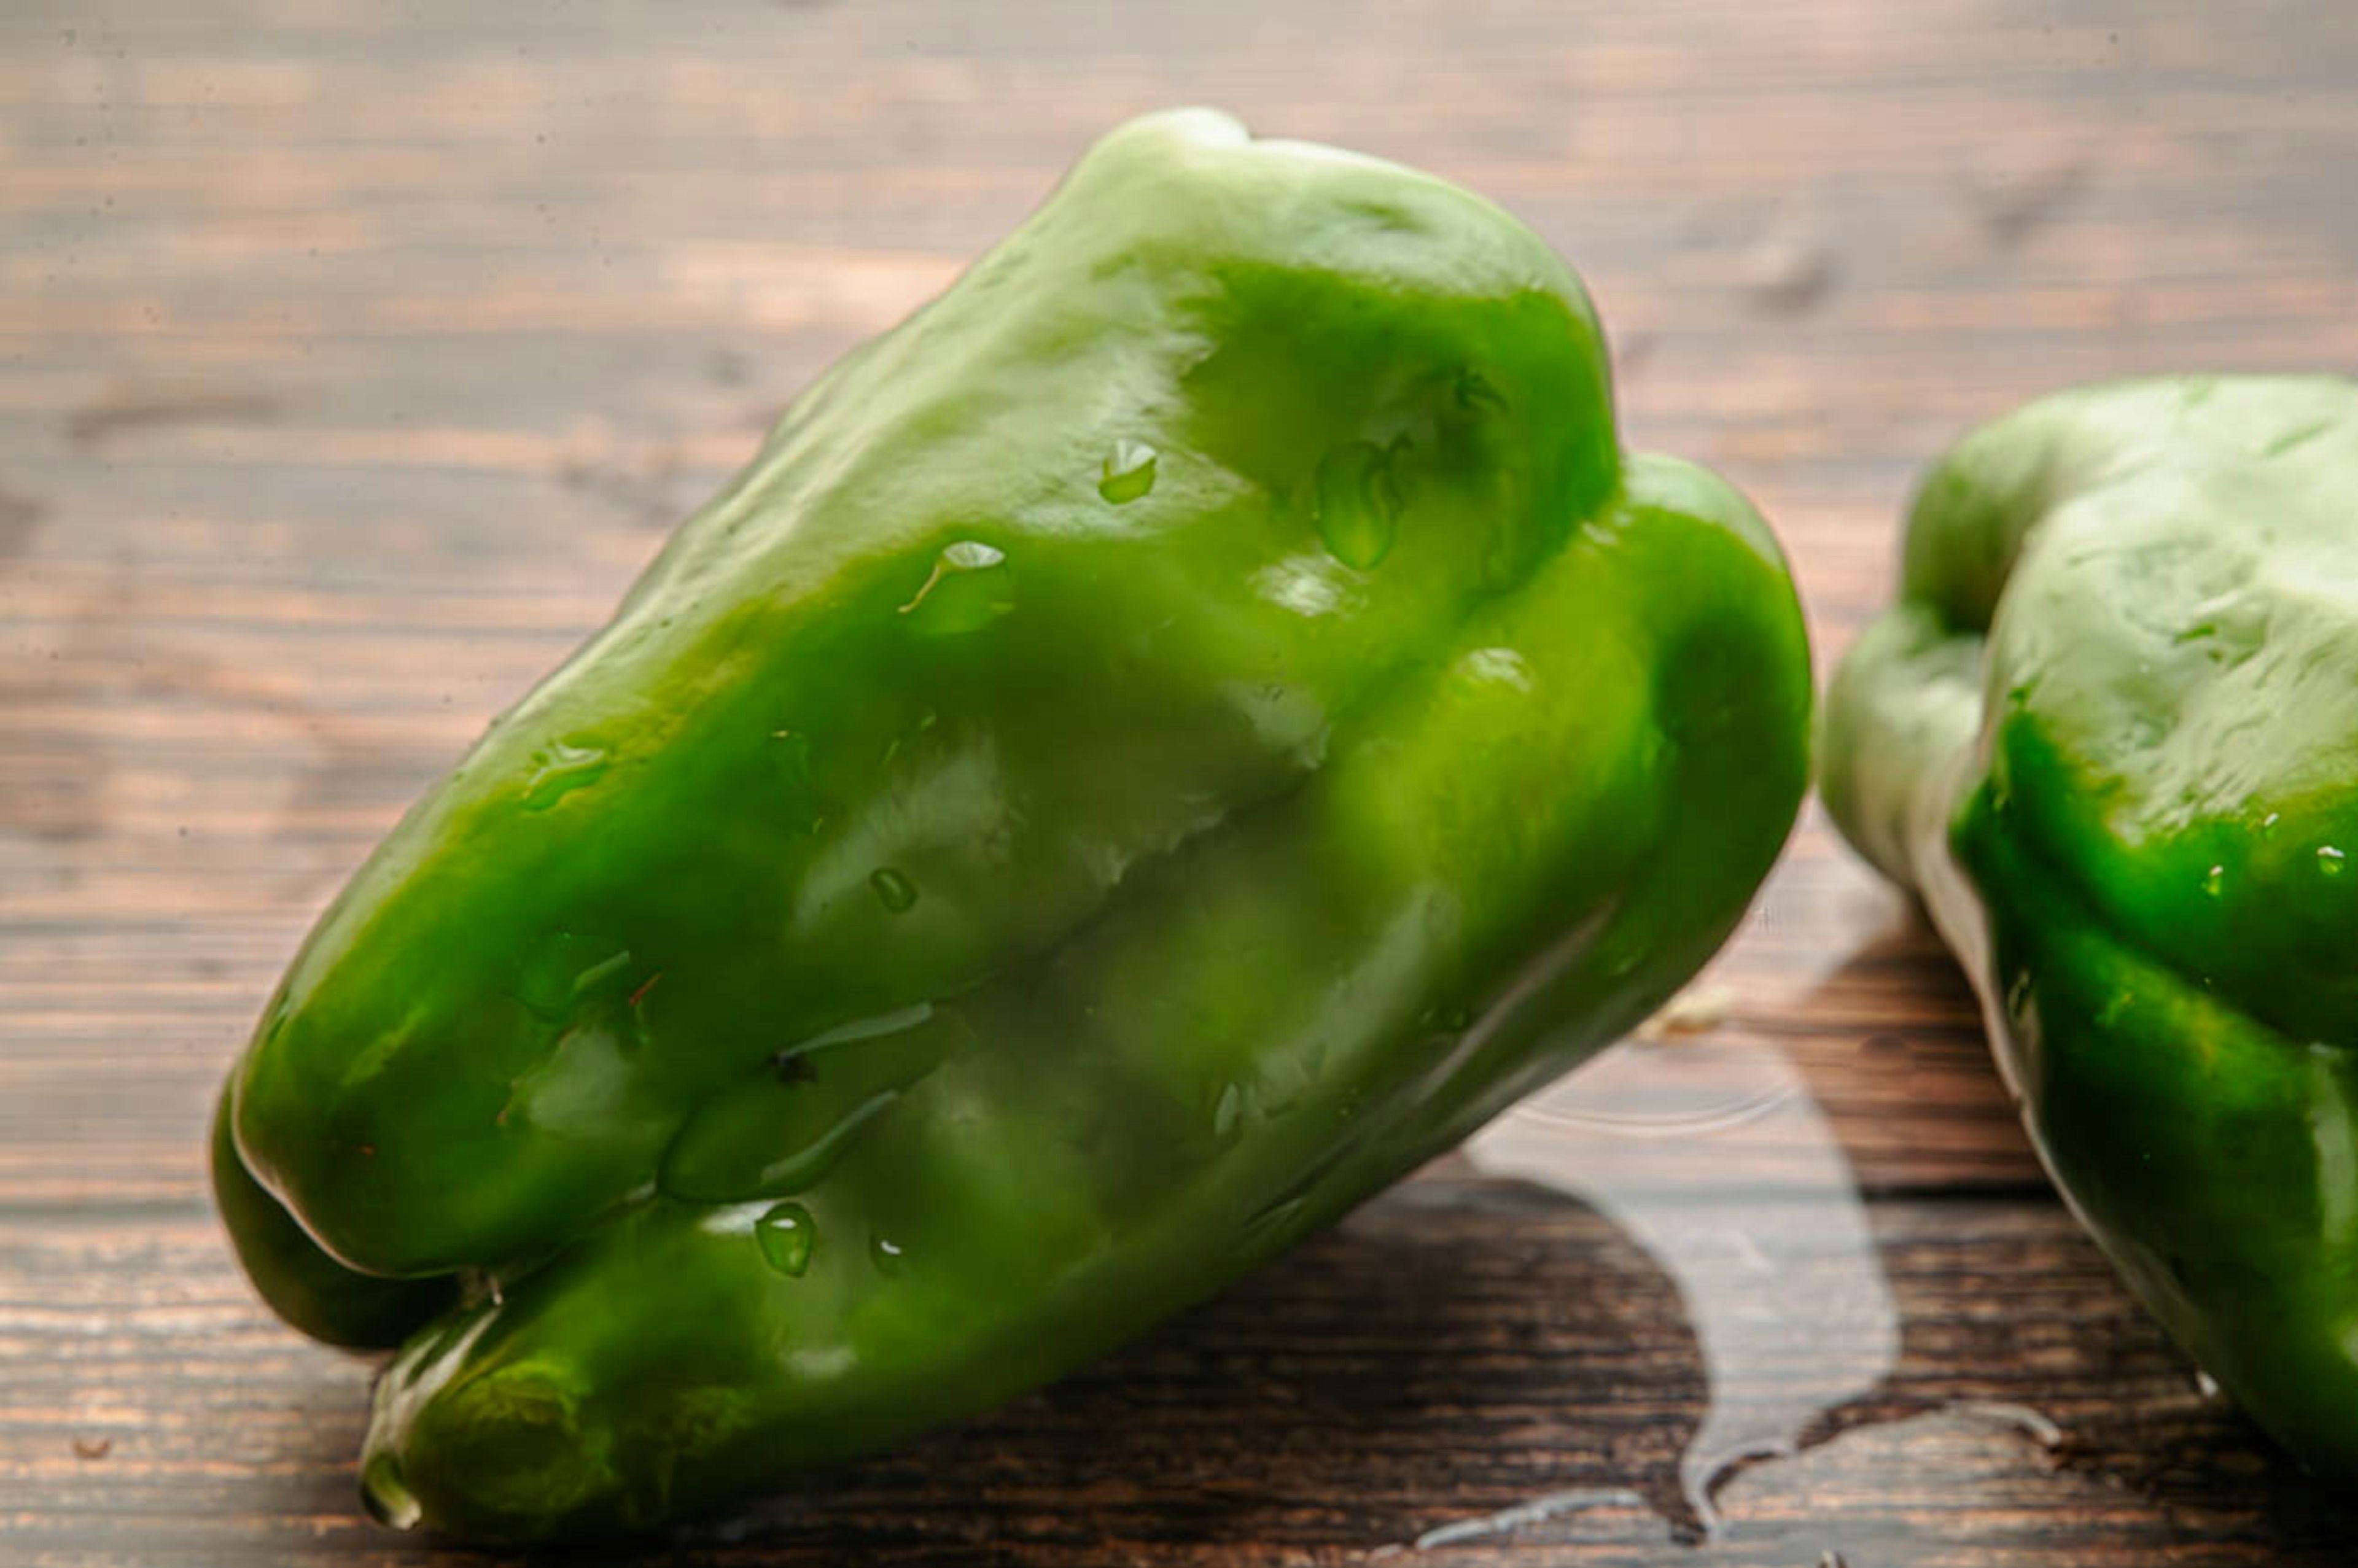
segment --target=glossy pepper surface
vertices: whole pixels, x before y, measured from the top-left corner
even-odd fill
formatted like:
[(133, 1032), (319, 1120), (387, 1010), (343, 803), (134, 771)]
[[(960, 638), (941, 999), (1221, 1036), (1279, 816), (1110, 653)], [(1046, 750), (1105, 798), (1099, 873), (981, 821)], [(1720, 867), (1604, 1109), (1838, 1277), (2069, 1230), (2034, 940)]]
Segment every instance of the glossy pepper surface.
[(1995, 1048), (2048, 1169), (2126, 1281), (2188, 1352), (2278, 1439), (2316, 1467), (2358, 1475), (2358, 386), (2341, 379), (2201, 378), (2104, 384), (2050, 396), (1970, 435), (1924, 481), (1908, 529), (1901, 600), (1845, 656), (1828, 696), (1823, 795), (1846, 836), (1885, 872), (1917, 890), (1980, 991)]
[(403, 1345), (377, 1387), (362, 1479), (381, 1517), (500, 1541), (636, 1526), (879, 1445), (1036, 1385), (1210, 1291), (1438, 1152), (1643, 1018), (1722, 942), (1782, 843), (1805, 783), (1811, 683), (1797, 602), (1773, 538), (1740, 495), (1694, 467), (1619, 454), (1600, 331), (1578, 281), (1539, 239), (1495, 207), (1434, 178), (1185, 111), (1130, 123), (1092, 150), (1038, 213), (933, 304), (837, 364), (792, 407), (747, 470), (682, 528), (602, 631), (503, 719), (400, 824), (319, 922), (234, 1072), (222, 1148), (223, 1206), (260, 1287), (301, 1327), (344, 1342)]

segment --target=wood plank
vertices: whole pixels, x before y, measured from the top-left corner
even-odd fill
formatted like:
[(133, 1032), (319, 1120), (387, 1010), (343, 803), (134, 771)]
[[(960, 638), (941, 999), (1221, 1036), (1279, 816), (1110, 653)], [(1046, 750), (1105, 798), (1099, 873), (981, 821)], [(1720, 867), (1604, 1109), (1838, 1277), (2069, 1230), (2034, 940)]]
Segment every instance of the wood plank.
[[(1022, 217), (1086, 141), (1125, 113), (1190, 100), (1433, 168), (1511, 205), (1583, 268), (1612, 328), (1628, 438), (1718, 464), (1779, 524), (1829, 662), (1885, 595), (1895, 521), (1916, 468), (1967, 423), (2065, 380), (2192, 365), (2297, 369), (2358, 360), (2357, 7), (2289, 0), (2225, 10), (2193, 0), (1836, 0), (1794, 14), (1732, 0), (1570, 8), (1538, 0), (1118, 6), (1085, 0), (339, 5), (331, 0), (27, 4), (0, 14), (0, 1563), (407, 1561), (349, 1508), (360, 1374), (268, 1325), (236, 1285), (201, 1211), (200, 1126), (220, 1073), (309, 920), (371, 844), (487, 719), (596, 624), (675, 521), (722, 481), (795, 390), (851, 343), (894, 320)], [(1682, 1031), (1623, 1052), (1571, 1087), (1570, 1108), (1704, 1107), (1731, 1076), (1774, 1080), (1779, 1113), (1645, 1153), (1592, 1140), (1566, 1178), (1618, 1218), (1444, 1173), (1135, 1352), (1003, 1416), (666, 1548), (673, 1562), (1333, 1562), (1544, 1496), (1640, 1492), (1449, 1546), (1454, 1561), (1907, 1564), (2348, 1562), (2350, 1541), (2249, 1432), (2208, 1405), (2051, 1206), (1986, 1060), (1970, 999), (1921, 925), (1812, 816)], [(1833, 1440), (1729, 1484), (1725, 1541), (1671, 1551), (1680, 1450), (1720, 1408), (1782, 1409), (1856, 1372), (1855, 1324), (1795, 1327), (1792, 1386), (1705, 1378), (1691, 1277), (1670, 1279), (1631, 1237), (1700, 1249), (1714, 1225), (1775, 1263), (1779, 1237), (1839, 1235), (1866, 1212), (1901, 1339), (1890, 1379), (1825, 1420)], [(2068, 1433), (2059, 1454), (1959, 1400), (2028, 1404)]]
[[(1346, 1563), (1424, 1537), (1452, 1563), (1812, 1567), (1824, 1551), (1868, 1565), (2342, 1563), (2358, 1545), (2355, 1523), (2196, 1383), (2060, 1210), (2000, 1201), (1891, 1201), (1875, 1206), (1871, 1248), (1891, 1292), (1899, 1339), (1887, 1375), (1865, 1390), (1807, 1275), (1766, 1279), (1734, 1248), (1672, 1274), (1594, 1209), (1539, 1188), (1444, 1175), (1403, 1187), (1260, 1276), (1060, 1386), (882, 1460), (806, 1480), (795, 1495), (678, 1531), (647, 1560), (739, 1564), (856, 1562), (1030, 1564)], [(252, 1302), (205, 1214), (175, 1205), (110, 1214), (0, 1219), (0, 1559), (29, 1568), (72, 1563), (491, 1563), (494, 1557), (432, 1551), (369, 1525), (353, 1505), (352, 1461), (362, 1426), (365, 1368), (283, 1331)], [(1681, 1484), (1680, 1455), (1731, 1393), (1801, 1411), (1800, 1456), (1740, 1470), (1719, 1489), (1720, 1534), (1691, 1547), (1701, 1521)], [(1683, 1302), (1748, 1289), (1791, 1330), (1749, 1366), (1708, 1365)]]

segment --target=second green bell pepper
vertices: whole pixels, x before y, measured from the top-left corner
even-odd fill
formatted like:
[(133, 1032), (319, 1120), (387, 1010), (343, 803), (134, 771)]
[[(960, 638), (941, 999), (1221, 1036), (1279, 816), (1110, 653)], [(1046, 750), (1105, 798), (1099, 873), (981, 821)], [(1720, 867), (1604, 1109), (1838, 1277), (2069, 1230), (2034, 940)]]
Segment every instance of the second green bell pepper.
[(680, 531), (601, 633), (500, 721), (387, 838), (318, 924), (232, 1076), (222, 1203), (262, 1291), (313, 1333), (403, 1346), (378, 1385), (362, 1486), (382, 1517), (498, 1541), (639, 1526), (990, 1405), (1113, 1345), (1329, 1220), (1640, 1021), (1723, 942), (1785, 838), (1805, 783), (1811, 680), (1800, 612), (1775, 542), (1740, 495), (1694, 467), (1619, 454), (1601, 333), (1580, 284), (1541, 241), (1497, 208), (1437, 179), (1188, 112), (1139, 120), (1102, 141), (1034, 217), (928, 308), (840, 362), (791, 408), (750, 468)]
[(1823, 794), (1843, 831), (1879, 868), (1918, 891), (1981, 993), (1993, 1043), (2046, 1166), (2123, 1276), (2183, 1347), (2267, 1429), (2314, 1467), (2358, 1475), (2358, 385), (2337, 378), (2231, 378), (2136, 381), (2057, 394), (1967, 436), (1924, 481), (1908, 530), (1901, 600), (1845, 656), (1828, 696)]

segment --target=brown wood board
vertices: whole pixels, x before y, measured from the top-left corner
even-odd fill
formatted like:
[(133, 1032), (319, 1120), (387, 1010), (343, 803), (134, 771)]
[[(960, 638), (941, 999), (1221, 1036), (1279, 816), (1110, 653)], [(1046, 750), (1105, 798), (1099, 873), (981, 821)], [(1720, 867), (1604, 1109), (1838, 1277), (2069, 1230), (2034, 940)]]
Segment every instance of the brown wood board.
[[(1712, 461), (1758, 498), (1788, 544), (1827, 662), (1880, 602), (1911, 473), (1966, 424), (2061, 382), (2158, 369), (2345, 367), (2358, 361), (2358, 10), (2332, 4), (1682, 1), (1663, 5), (901, 0), (381, 5), (294, 0), (77, 7), (38, 0), (0, 16), (0, 1564), (419, 1561), (352, 1504), (363, 1371), (275, 1327), (239, 1282), (203, 1205), (200, 1125), (217, 1078), (309, 919), (378, 835), (494, 713), (599, 622), (671, 525), (741, 463), (792, 394), (849, 344), (892, 323), (1020, 219), (1088, 138), (1129, 112), (1216, 102), (1265, 131), (1339, 141), (1457, 178), (1517, 210), (1582, 268), (1612, 330), (1628, 441)], [(1815, 1111), (1647, 1169), (1739, 1231), (1835, 1153), (1855, 1183), (1899, 1339), (1887, 1376), (1823, 1411), (1801, 1455), (1747, 1467), (1719, 1492), (1728, 1532), (1700, 1547), (1677, 1468), (1716, 1387), (1677, 1279), (1597, 1206), (1449, 1165), (1137, 1348), (1016, 1408), (655, 1549), (653, 1562), (1338, 1563), (1537, 1498), (1558, 1510), (1426, 1549), (1465, 1562), (1924, 1564), (2347, 1563), (2358, 1528), (2194, 1383), (2051, 1200), (1986, 1061), (1973, 1002), (1919, 921), (1842, 850), (1814, 809), (1751, 920), (1708, 978), (1707, 1025), (1643, 1051), (1719, 1050), (1790, 1063)], [(1799, 1336), (1797, 1385), (1838, 1343)], [(2031, 1410), (2062, 1433), (1990, 1416), (1990, 1402)]]

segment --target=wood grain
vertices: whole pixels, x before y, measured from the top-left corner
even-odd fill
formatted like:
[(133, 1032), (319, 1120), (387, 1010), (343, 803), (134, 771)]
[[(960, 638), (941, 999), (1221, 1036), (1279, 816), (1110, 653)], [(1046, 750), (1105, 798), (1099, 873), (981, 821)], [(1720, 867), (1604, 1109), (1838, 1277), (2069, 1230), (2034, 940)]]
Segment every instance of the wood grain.
[[(1832, 0), (1803, 9), (1702, 0), (1630, 7), (1503, 0), (1343, 4), (701, 0), (484, 6), (254, 0), (85, 6), (17, 0), (0, 38), (0, 1563), (406, 1561), (350, 1503), (361, 1375), (268, 1325), (231, 1273), (202, 1208), (200, 1125), (217, 1077), (312, 914), (417, 790), (603, 615), (670, 526), (743, 460), (793, 392), (854, 341), (891, 324), (1020, 218), (1085, 142), (1122, 114), (1174, 102), (1217, 102), (1265, 131), (1325, 138), (1418, 163), (1507, 202), (1581, 266), (1612, 327), (1628, 440), (1711, 460), (1760, 499), (1791, 552), (1827, 662), (1878, 603), (1910, 474), (1965, 424), (2060, 382), (2170, 367), (2304, 368), (2358, 360), (2358, 9), (2325, 1)], [(1812, 817), (1709, 987), (1708, 1044), (1790, 1059), (1862, 1189), (1904, 1332), (1900, 1364), (1834, 1441), (1731, 1482), (1726, 1541), (1674, 1547), (1675, 1461), (1708, 1396), (1681, 1291), (1595, 1213), (1452, 1176), (1412, 1189), (1134, 1353), (990, 1422), (663, 1548), (659, 1562), (1325, 1563), (1568, 1488), (1637, 1488), (1645, 1498), (1435, 1548), (1475, 1562), (1923, 1564), (2342, 1563), (2352, 1552), (2320, 1500), (2191, 1385), (2050, 1199), (1985, 1059), (1971, 1000), (1919, 922)], [(2017, 1401), (2063, 1423), (2060, 1459), (1978, 1417), (1918, 1413), (1958, 1400)], [(1815, 1156), (1769, 1127), (1733, 1173), (1767, 1174)]]
[[(637, 1560), (712, 1564), (1343, 1563), (1455, 1528), (1448, 1562), (1812, 1567), (1829, 1549), (1861, 1565), (2038, 1562), (2336, 1563), (2358, 1543), (2327, 1498), (2194, 1381), (2060, 1210), (2003, 1200), (1889, 1200), (1876, 1206), (1875, 1246), (1907, 1325), (1896, 1366), (1873, 1392), (1825, 1412), (1799, 1458), (1743, 1470), (1719, 1490), (1720, 1533), (1702, 1544), (1676, 1466), (1713, 1394), (1677, 1287), (1626, 1235), (1586, 1207), (1533, 1189), (1434, 1178), (1401, 1188), (1257, 1279), (1060, 1386), (886, 1459), (811, 1479), (795, 1495), (667, 1536)], [(37, 1217), (0, 1220), (0, 1346), (13, 1374), (0, 1410), (0, 1471), (25, 1489), (0, 1511), (9, 1562), (26, 1564), (493, 1562), (393, 1538), (355, 1515), (351, 1462), (361, 1434), (363, 1368), (285, 1334), (253, 1303), (200, 1211), (160, 1207), (106, 1229)], [(1486, 1515), (1564, 1493), (1594, 1494), (1601, 1506), (1476, 1533)], [(1802, 1354), (1784, 1372), (1805, 1390), (1823, 1369)]]

